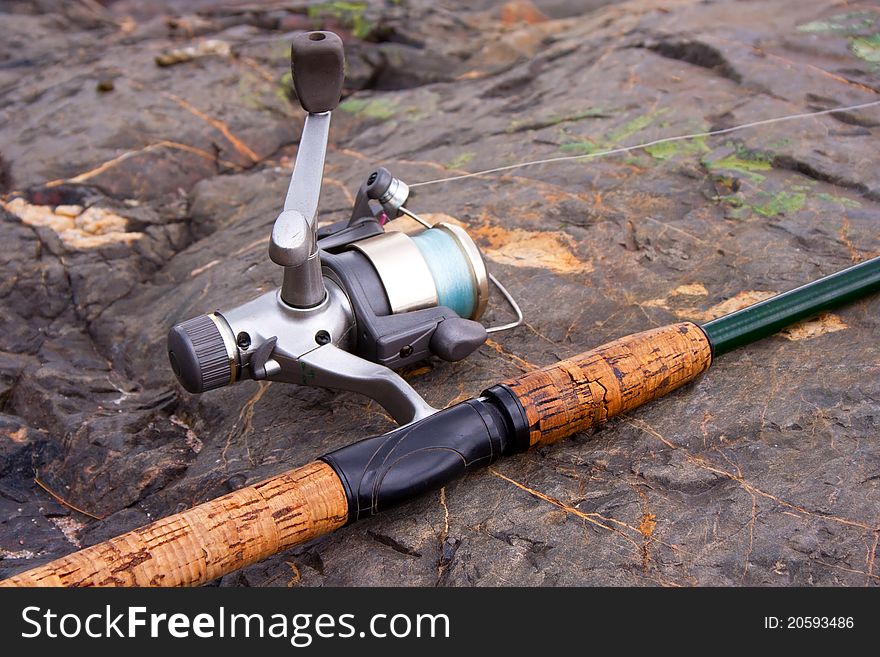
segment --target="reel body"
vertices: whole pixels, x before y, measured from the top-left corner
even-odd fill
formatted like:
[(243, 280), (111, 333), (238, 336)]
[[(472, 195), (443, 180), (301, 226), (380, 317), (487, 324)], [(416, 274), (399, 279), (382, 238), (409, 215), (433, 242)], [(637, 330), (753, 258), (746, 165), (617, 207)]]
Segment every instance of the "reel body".
[[(247, 379), (277, 381), (360, 392), (378, 401), (401, 425), (436, 412), (394, 369), (434, 356), (450, 361), (462, 360), (485, 342), (489, 330), (478, 322), (486, 307), (491, 279), (521, 318), (521, 313), (507, 293), (488, 272), (478, 247), (463, 228), (446, 222), (431, 226), (403, 206), (410, 194), (407, 185), (381, 168), (372, 173), (358, 191), (351, 218), (318, 229), (315, 221), (331, 112), (308, 113), (284, 207), (274, 224), (269, 250), (270, 259), (284, 267), (282, 286), (240, 306), (196, 317), (173, 326), (168, 335), (168, 352), (173, 371), (185, 389), (196, 394)], [(333, 33), (313, 32), (296, 38), (292, 47), (294, 79), (302, 81), (296, 89), (304, 107), (327, 107), (325, 88), (316, 106), (312, 86), (328, 79), (296, 73), (311, 63), (341, 66), (341, 43)], [(425, 229), (413, 235), (386, 229), (386, 224), (404, 213), (423, 223)]]

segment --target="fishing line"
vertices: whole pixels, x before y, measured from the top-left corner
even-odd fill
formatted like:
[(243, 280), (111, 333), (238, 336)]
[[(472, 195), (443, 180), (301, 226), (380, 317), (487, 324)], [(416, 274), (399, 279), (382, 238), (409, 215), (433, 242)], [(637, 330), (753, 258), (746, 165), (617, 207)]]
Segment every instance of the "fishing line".
[(871, 102), (817, 111), (787, 115), (740, 124), (732, 127), (683, 135), (662, 138), (634, 145), (586, 154), (569, 156), (563, 156), (536, 160), (487, 169), (475, 172), (409, 184), (410, 188), (419, 187), (466, 179), (481, 176), (537, 165), (596, 158), (629, 152), (661, 144), (722, 135), (750, 128), (782, 122), (862, 109), (880, 105), (880, 100)]

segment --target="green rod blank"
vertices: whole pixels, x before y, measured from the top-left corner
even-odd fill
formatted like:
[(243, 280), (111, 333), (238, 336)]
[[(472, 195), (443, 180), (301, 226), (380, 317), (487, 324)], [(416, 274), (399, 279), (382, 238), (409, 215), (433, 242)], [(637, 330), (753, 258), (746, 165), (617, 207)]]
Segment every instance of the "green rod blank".
[(718, 355), (770, 335), (791, 324), (821, 312), (880, 290), (880, 256), (866, 261), (735, 312), (701, 325), (713, 348), (713, 355)]

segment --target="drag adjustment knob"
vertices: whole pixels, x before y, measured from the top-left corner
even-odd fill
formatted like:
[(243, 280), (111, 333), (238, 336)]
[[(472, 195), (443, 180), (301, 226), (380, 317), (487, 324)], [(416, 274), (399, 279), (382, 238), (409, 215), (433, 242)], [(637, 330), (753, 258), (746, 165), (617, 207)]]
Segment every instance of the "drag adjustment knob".
[(170, 329), (167, 339), (168, 353), (173, 371), (184, 388), (192, 393), (199, 393), (224, 386), (231, 383), (234, 363), (218, 325), (211, 316), (202, 315), (177, 324)]
[(340, 101), (344, 77), (344, 51), (341, 39), (335, 33), (324, 31), (315, 31), (296, 35), (292, 40), (291, 55), (291, 68), (294, 87), (301, 105), (308, 113), (321, 113), (334, 110)]

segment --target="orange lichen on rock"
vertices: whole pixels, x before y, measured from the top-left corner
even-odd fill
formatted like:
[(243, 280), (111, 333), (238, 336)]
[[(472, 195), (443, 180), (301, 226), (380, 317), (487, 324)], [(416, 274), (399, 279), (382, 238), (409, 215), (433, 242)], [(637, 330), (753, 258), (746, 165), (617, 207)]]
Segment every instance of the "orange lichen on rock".
[(506, 25), (510, 25), (518, 23), (525, 23), (532, 24), (544, 22), (549, 19), (533, 4), (527, 0), (514, 0), (503, 5), (501, 9), (501, 22)]
[(698, 314), (696, 318), (704, 321), (708, 321), (739, 310), (772, 297), (777, 293), (770, 291), (766, 291), (746, 290), (738, 293), (734, 296), (719, 303)]
[(26, 442), (28, 433), (27, 428), (28, 427), (22, 426), (15, 431), (9, 432), (5, 435), (13, 442), (18, 443), (22, 443)]
[(810, 339), (823, 335), (847, 329), (849, 327), (838, 315), (830, 313), (824, 313), (813, 319), (800, 322), (781, 331), (780, 335), (788, 340), (795, 341)]
[(642, 518), (638, 528), (640, 532), (645, 538), (649, 538), (652, 536), (657, 524), (656, 519), (656, 515), (652, 513), (645, 513)]
[(128, 219), (101, 208), (91, 207), (83, 210), (80, 206), (66, 205), (55, 207), (31, 204), (20, 198), (15, 198), (7, 202), (0, 203), (8, 211), (19, 218), (26, 225), (48, 227), (55, 231), (65, 246), (75, 249), (90, 249), (120, 243), (130, 245), (142, 237), (144, 233), (127, 231)]
[(693, 283), (691, 284), (683, 284), (674, 289), (672, 293), (673, 296), (707, 296), (708, 292), (704, 285), (700, 283)]
[[(837, 315), (829, 312), (797, 323), (779, 332), (779, 336), (792, 341), (808, 340), (823, 335), (847, 329), (848, 325)], [(711, 307), (702, 313), (688, 313), (689, 316), (696, 316), (704, 321), (717, 318), (770, 298), (777, 295), (775, 291), (742, 291), (733, 297)], [(676, 313), (681, 317), (683, 313)]]
[[(497, 263), (519, 267), (532, 267), (546, 269), (560, 274), (587, 273), (594, 270), (592, 263), (580, 260), (574, 253), (575, 241), (571, 236), (562, 231), (534, 231), (517, 228), (505, 228), (485, 217), (479, 226), (470, 226), (449, 215), (442, 213), (427, 213), (420, 216), (431, 225), (441, 222), (454, 224), (466, 229), (479, 245), (485, 257)], [(397, 228), (408, 233), (412, 230), (421, 230), (420, 226), (411, 220), (399, 219)]]
[(520, 267), (533, 267), (546, 269), (558, 273), (586, 273), (594, 270), (591, 263), (582, 261), (573, 253), (574, 241), (569, 235), (560, 231), (532, 231), (521, 229), (507, 229), (500, 226), (486, 223), (472, 231), (475, 237), (482, 240), (486, 245), (483, 250), (486, 256), (495, 262)]
[[(678, 318), (695, 320), (706, 322), (737, 311), (775, 296), (777, 292), (769, 291), (749, 290), (741, 292), (704, 310), (692, 306), (694, 297), (706, 296), (708, 292), (702, 283), (680, 285), (670, 293), (668, 298), (651, 299), (640, 303), (642, 307), (660, 308), (672, 311)], [(837, 314), (825, 312), (814, 318), (804, 320), (780, 331), (779, 336), (792, 341), (806, 340), (850, 328)], [(679, 297), (691, 297), (691, 303), (681, 304)]]

